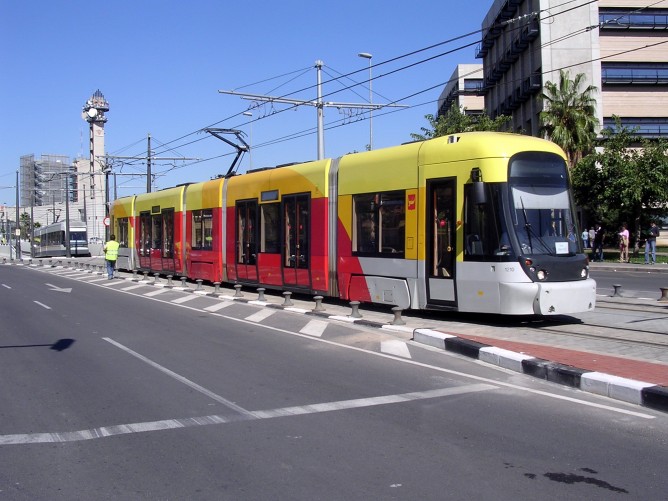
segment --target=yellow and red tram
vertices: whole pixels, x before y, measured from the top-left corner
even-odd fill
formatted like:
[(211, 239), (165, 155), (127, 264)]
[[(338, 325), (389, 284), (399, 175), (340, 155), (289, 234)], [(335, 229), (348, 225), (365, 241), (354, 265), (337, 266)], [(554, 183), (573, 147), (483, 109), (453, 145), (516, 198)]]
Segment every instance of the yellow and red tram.
[(215, 282), (227, 282), (303, 292), (418, 309), (427, 308), (510, 314), (563, 314), (591, 310), (595, 303), (595, 283), (588, 275), (588, 262), (579, 244), (564, 153), (551, 142), (521, 135), (497, 133), (464, 133), (411, 144), (306, 163), (280, 166), (115, 200), (111, 212), (113, 229), (122, 236), (128, 227), (127, 268), (183, 276)]

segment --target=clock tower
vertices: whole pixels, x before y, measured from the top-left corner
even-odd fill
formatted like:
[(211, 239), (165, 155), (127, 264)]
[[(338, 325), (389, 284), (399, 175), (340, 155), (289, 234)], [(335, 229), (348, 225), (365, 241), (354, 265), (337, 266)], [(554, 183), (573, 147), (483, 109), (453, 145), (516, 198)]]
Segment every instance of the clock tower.
[(81, 117), (89, 123), (89, 151), (90, 155), (89, 172), (80, 176), (80, 184), (90, 185), (86, 192), (89, 197), (89, 202), (86, 217), (88, 236), (93, 236), (108, 239), (108, 234), (105, 230), (104, 219), (108, 216), (109, 206), (109, 197), (108, 176), (110, 168), (105, 163), (104, 125), (107, 121), (105, 113), (109, 111), (109, 105), (99, 88), (85, 103)]

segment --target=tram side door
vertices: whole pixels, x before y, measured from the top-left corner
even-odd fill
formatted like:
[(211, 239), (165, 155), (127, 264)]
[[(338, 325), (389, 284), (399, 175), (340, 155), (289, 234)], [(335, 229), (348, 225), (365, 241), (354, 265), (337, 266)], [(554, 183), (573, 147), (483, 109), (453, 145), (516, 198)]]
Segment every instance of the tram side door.
[(283, 196), (283, 252), (282, 256), (283, 280), (285, 285), (311, 289), (310, 270), (310, 247), (309, 243), (310, 233), (310, 196), (307, 194)]
[(137, 245), (139, 261), (139, 267), (143, 269), (150, 269), (150, 253), (152, 237), (151, 236), (151, 218), (150, 211), (144, 211), (140, 213), (139, 224), (139, 230), (137, 233)]
[(161, 253), (162, 261), (161, 270), (176, 272), (174, 249), (174, 209), (162, 209), (162, 233), (163, 237)]
[(451, 306), (456, 306), (455, 279), (456, 219), (456, 178), (436, 179), (427, 181), (427, 206), (426, 229), (427, 241), (426, 258), (427, 302), (434, 305)]
[(258, 263), (257, 234), (257, 225), (258, 205), (256, 200), (242, 201), (236, 203), (236, 262), (237, 276), (239, 280), (250, 282), (257, 282), (258, 278), (257, 261)]

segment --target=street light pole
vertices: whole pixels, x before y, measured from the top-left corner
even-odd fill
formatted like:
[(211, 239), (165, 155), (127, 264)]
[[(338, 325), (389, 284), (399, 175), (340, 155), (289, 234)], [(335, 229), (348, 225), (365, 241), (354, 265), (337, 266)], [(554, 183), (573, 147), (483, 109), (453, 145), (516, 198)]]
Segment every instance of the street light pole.
[(373, 128), (372, 121), (373, 115), (372, 84), (372, 54), (363, 52), (357, 55), (362, 58), (368, 59), (369, 65), (369, 102), (370, 106), (369, 115), (369, 125), (370, 129), (369, 144), (369, 150), (373, 150)]
[[(109, 217), (110, 210), (109, 189), (109, 175), (111, 172), (111, 167), (106, 164), (104, 169), (105, 179), (105, 219)], [(105, 242), (109, 241), (110, 235), (110, 230), (109, 226), (105, 224)], [(150, 181), (148, 181), (146, 186), (150, 193)], [(150, 170), (149, 172), (148, 179), (150, 180)]]
[(65, 206), (66, 210), (65, 221), (65, 238), (66, 254), (66, 258), (71, 258), (71, 250), (70, 227), (69, 200), (70, 194), (70, 182), (70, 174), (69, 172), (64, 176), (65, 182)]
[(243, 115), (246, 116), (251, 117), (251, 121), (249, 123), (249, 161), (250, 165), (249, 170), (252, 170), (253, 165), (252, 160), (252, 116), (253, 116), (251, 112), (247, 111), (248, 112), (243, 112)]
[[(16, 227), (20, 233), (19, 214), (19, 169), (16, 172)], [(16, 254), (17, 260), (22, 260), (21, 248), (20, 241), (20, 234), (16, 235)]]

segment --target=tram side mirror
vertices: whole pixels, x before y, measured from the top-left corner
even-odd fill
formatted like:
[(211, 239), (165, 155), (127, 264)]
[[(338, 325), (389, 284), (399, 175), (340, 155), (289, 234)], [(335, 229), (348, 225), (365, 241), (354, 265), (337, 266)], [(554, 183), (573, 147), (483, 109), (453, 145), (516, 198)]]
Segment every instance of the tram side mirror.
[(482, 174), (479, 168), (476, 167), (471, 170), (472, 190), (472, 203), (479, 205), (483, 205), (487, 203), (485, 185), (482, 179)]
[(485, 205), (487, 202), (485, 183), (481, 181), (477, 181), (472, 183), (473, 184), (472, 195), (472, 200), (474, 204), (479, 205)]

